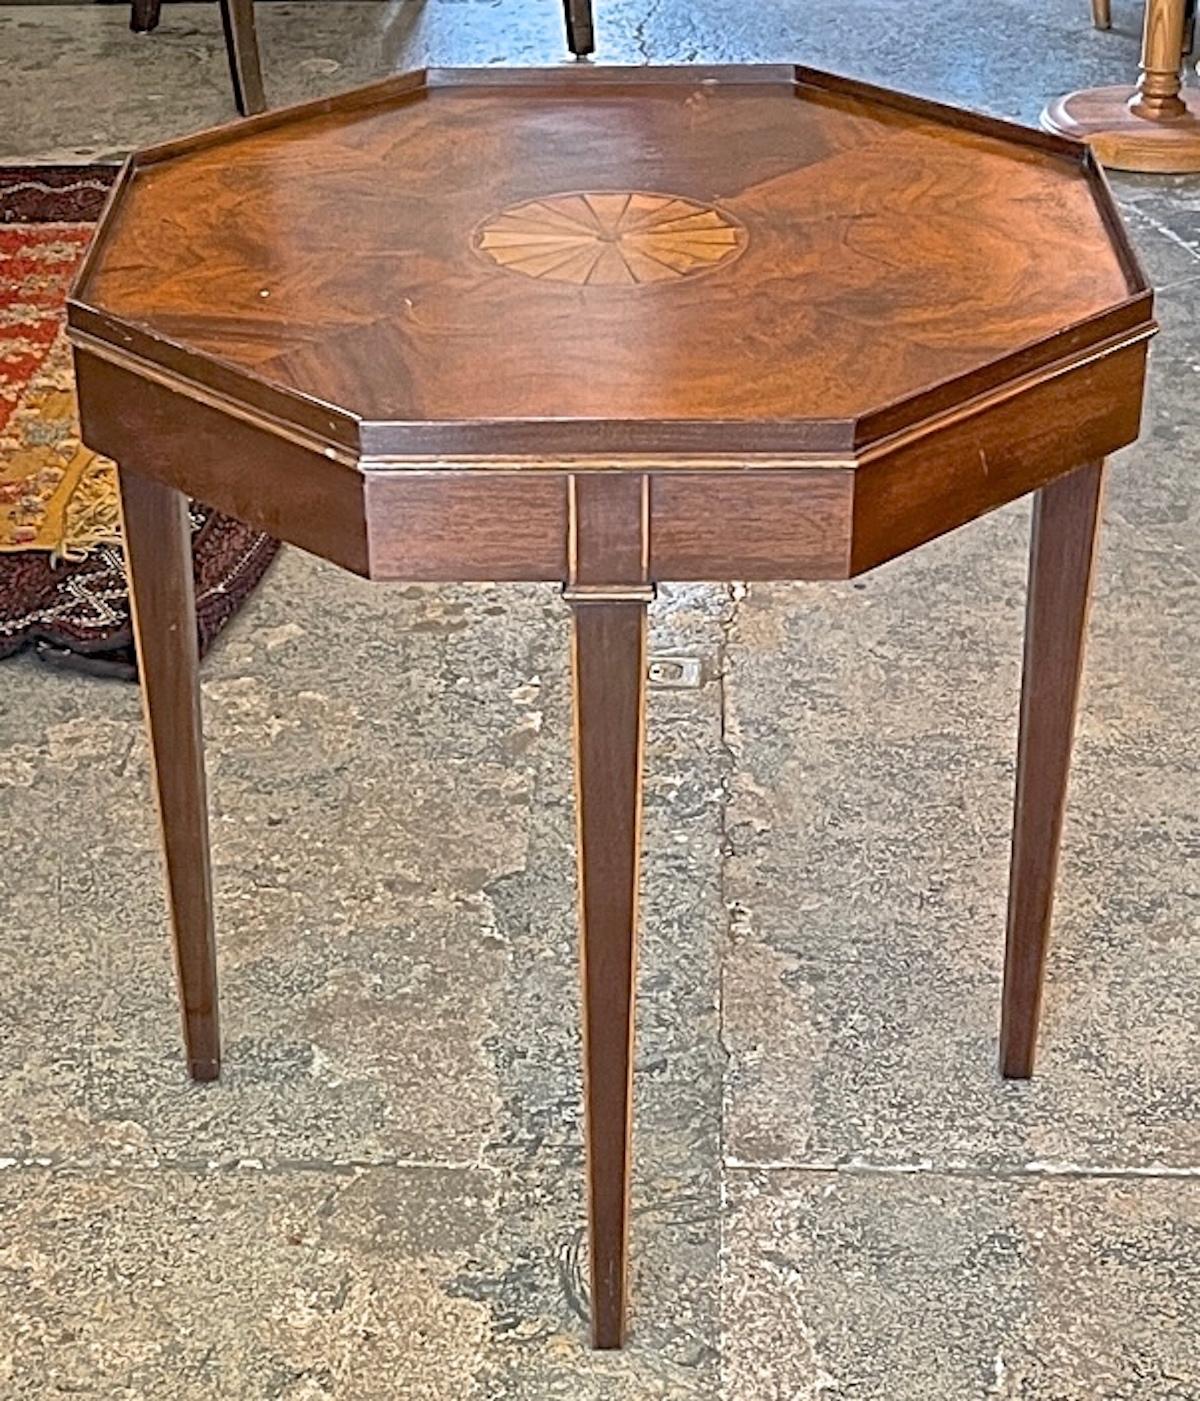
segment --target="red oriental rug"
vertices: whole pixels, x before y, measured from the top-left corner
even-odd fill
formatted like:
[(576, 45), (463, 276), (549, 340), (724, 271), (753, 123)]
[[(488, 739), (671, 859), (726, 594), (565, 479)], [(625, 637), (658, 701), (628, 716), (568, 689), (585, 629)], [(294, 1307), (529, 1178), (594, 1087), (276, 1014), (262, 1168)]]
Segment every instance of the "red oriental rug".
[[(108, 166), (0, 168), (0, 659), (30, 647), (47, 663), (134, 679), (136, 670), (123, 565), (115, 469), (111, 462), (85, 449), (79, 439), (64, 318), (65, 296), (117, 168)], [(199, 642), (202, 654), (248, 597), (278, 549), (277, 541), (195, 502), (191, 508)]]

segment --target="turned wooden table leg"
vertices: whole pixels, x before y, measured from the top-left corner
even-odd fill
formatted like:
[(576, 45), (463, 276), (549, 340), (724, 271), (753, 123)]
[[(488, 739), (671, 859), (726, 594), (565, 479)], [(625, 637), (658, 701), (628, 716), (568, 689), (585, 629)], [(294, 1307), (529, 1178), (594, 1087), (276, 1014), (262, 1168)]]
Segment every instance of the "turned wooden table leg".
[(154, 784), (159, 814), (189, 1072), (196, 1080), (213, 1080), (220, 1074), (216, 972), (191, 543), (186, 499), (179, 491), (121, 468), (120, 483), (127, 568)]
[(1008, 1078), (1027, 1078), (1032, 1073), (1053, 899), (1079, 693), (1105, 464), (1094, 462), (1042, 488), (1035, 496), (1031, 545), (1001, 1034), (1001, 1071)]

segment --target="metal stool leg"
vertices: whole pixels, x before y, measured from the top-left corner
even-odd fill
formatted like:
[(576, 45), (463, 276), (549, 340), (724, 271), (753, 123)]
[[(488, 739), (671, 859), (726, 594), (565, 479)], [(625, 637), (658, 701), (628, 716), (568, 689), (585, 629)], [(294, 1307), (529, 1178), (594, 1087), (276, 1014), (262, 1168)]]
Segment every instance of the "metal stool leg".
[(594, 27), (591, 0), (564, 0), (564, 6), (568, 46), (577, 57), (584, 57), (594, 52)]

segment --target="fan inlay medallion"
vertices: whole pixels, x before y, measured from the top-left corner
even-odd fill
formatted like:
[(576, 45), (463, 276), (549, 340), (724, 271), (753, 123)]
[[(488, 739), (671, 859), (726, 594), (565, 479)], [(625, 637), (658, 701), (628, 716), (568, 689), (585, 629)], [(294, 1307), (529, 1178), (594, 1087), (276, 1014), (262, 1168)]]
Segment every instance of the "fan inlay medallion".
[(511, 206), (486, 220), (475, 232), (476, 250), (497, 265), (529, 277), (584, 286), (629, 286), (673, 280), (719, 267), (735, 259), (747, 245), (747, 231), (721, 209), (678, 196), (639, 192), (583, 192), (560, 194)]

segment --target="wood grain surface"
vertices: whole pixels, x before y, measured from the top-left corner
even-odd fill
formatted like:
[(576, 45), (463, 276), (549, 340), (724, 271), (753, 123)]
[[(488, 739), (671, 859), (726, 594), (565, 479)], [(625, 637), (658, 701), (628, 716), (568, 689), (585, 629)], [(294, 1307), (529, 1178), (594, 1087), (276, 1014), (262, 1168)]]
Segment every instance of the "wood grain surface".
[(1039, 491), (1035, 499), (1031, 544), (1009, 899), (1000, 1056), (1002, 1074), (1010, 1078), (1028, 1078), (1032, 1073), (1082, 668), (1104, 478), (1104, 463), (1091, 463)]
[(219, 1022), (207, 803), (200, 704), (191, 541), (186, 499), (180, 492), (125, 468), (120, 469), (119, 480), (132, 610), (156, 801), (159, 814), (176, 969), (189, 1074), (198, 1081), (216, 1080), (220, 1066)]
[(571, 603), (578, 870), (583, 1008), (584, 1074), (593, 1344), (601, 1348), (621, 1347), (626, 1331), (630, 1178), (632, 1155), (633, 1068), (644, 740), (650, 507), (647, 477), (589, 474), (569, 482), (570, 532), (568, 599)]
[[(333, 405), (367, 424), (481, 425), (495, 448), (509, 431), (563, 448), (562, 424), (587, 424), (595, 452), (619, 442), (634, 451), (643, 424), (651, 452), (670, 440), (663, 425), (698, 425), (710, 448), (750, 449), (762, 431), (786, 442), (806, 424), (851, 421), (1044, 345), (1049, 356), (1065, 331), (1141, 298), (1142, 288), (1102, 214), (1106, 197), (1080, 151), (1051, 138), (911, 101), (899, 104), (862, 87), (739, 70), (494, 73), (429, 79), (257, 121), (138, 162), (76, 299), (162, 344), (187, 348), (198, 375), (229, 368), (306, 403)], [(479, 253), (523, 209), (561, 220), (581, 191), (621, 209), (647, 192), (719, 221), (706, 237), (733, 237), (737, 256), (722, 256), (701, 275), (620, 281), (613, 239), (589, 268), (605, 276), (566, 278), (519, 276)], [(569, 222), (541, 237), (571, 237)]]
[(484, 221), (475, 234), (475, 245), (485, 259), (521, 275), (584, 287), (629, 288), (691, 276), (723, 266), (746, 248), (746, 231), (720, 208), (675, 196), (643, 192), (580, 191), (563, 193), (515, 205)]

